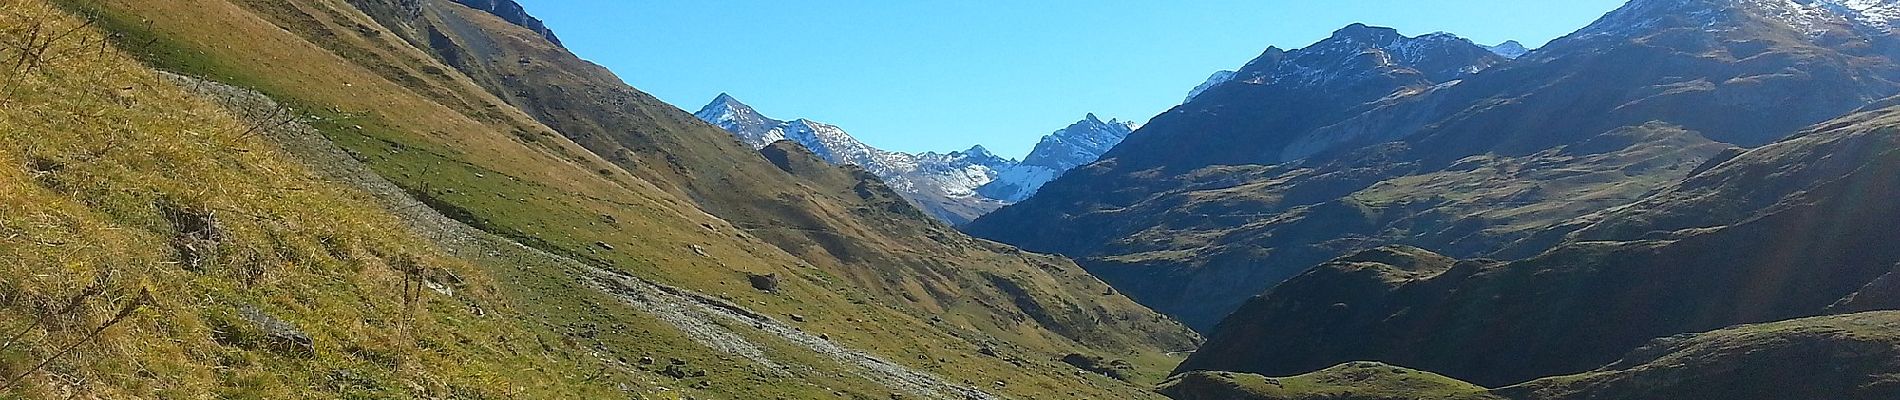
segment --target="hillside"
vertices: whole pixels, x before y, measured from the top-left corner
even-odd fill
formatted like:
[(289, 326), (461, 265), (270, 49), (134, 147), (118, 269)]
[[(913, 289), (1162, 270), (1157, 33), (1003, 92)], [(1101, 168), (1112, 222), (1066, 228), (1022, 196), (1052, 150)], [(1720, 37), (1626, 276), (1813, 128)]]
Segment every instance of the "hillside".
[[(1895, 158), (1894, 126), (1900, 126), (1900, 110), (1890, 108), (1858, 114), (1826, 123), (1786, 141), (1743, 152), (1630, 207), (1651, 211), (1613, 210), (1635, 216), (1680, 214), (1705, 203), (1724, 206), (1700, 208), (1711, 218), (1734, 217), (1718, 224), (1691, 224), (1616, 241), (1580, 240), (1521, 261), (1436, 261), (1428, 271), (1405, 266), (1418, 259), (1450, 260), (1421, 250), (1367, 264), (1357, 257), (1338, 260), (1291, 280), (1245, 306), (1221, 325), (1205, 348), (1183, 365), (1180, 370), (1234, 370), (1281, 374), (1301, 372), (1351, 360), (1378, 360), (1421, 368), (1486, 385), (1502, 385), (1540, 376), (1582, 372), (1653, 338), (1736, 325), (1886, 308), (1897, 304), (1889, 277), (1900, 257), (1888, 244), (1894, 237), (1880, 222), (1900, 219), (1900, 207), (1873, 199), (1900, 193), (1900, 158)], [(1652, 221), (1665, 228), (1678, 222), (1656, 219), (1613, 219), (1616, 226)], [(1473, 354), (1472, 346), (1492, 346), (1498, 350)]]
[(1545, 378), (1491, 390), (1427, 372), (1369, 362), (1346, 363), (1309, 374), (1283, 378), (1226, 372), (1193, 372), (1173, 378), (1160, 389), (1175, 399), (1232, 399), (1265, 400), (1330, 399), (1350, 400), (1415, 399), (1557, 400), (1562, 399), (1662, 399), (1713, 398), (1743, 400), (1770, 399), (1887, 399), (1900, 392), (1900, 380), (1894, 379), (1895, 353), (1900, 347), (1895, 335), (1900, 327), (1900, 315), (1890, 311), (1811, 318), (1732, 327), (1710, 332), (1679, 335), (1652, 341), (1618, 361), (1581, 374)]
[[(626, 395), (605, 382), (640, 382), (646, 375), (595, 372), (603, 362), (582, 347), (560, 344), (561, 333), (539, 322), (533, 305), (513, 295), (493, 266), (444, 252), (375, 203), (370, 195), (319, 177), (255, 132), (258, 126), (170, 83), (117, 50), (99, 46), (107, 37), (43, 1), (0, 4), (0, 29), (9, 33), (2, 55), (31, 62), (8, 67), (0, 104), (0, 161), (0, 266), (8, 274), (0, 315), (9, 335), (1, 349), (7, 397), (50, 398), (224, 397), (228, 398), (361, 397), (577, 397)], [(22, 46), (43, 49), (23, 59)], [(649, 321), (628, 320), (633, 326), (650, 327)]]
[[(458, 386), (470, 391), (509, 393), (505, 378), (551, 393), (680, 393), (728, 398), (917, 395), (1150, 397), (1143, 385), (1097, 375), (1079, 375), (1059, 359), (1075, 353), (1125, 361), (1130, 380), (1154, 382), (1173, 360), (1163, 353), (1192, 347), (1198, 339), (1178, 325), (1112, 292), (1064, 259), (1035, 255), (962, 236), (922, 215), (868, 175), (830, 167), (794, 175), (718, 130), (619, 82), (617, 78), (567, 52), (531, 23), (503, 12), (519, 6), (475, 8), (435, 1), (127, 1), (62, 1), (69, 13), (98, 16), (95, 26), (149, 66), (258, 91), (283, 107), (235, 107), (229, 113), (260, 126), (246, 140), (279, 139), (273, 132), (302, 125), (396, 190), (377, 192), (379, 200), (398, 196), (469, 227), (491, 251), (458, 251), (442, 265), (473, 264), (458, 280), (493, 275), (494, 308), (519, 307), (519, 318), (466, 332), (521, 330), (522, 334), (477, 335), (483, 338), (542, 337), (510, 357), (545, 357), (562, 367), (499, 372)], [(446, 387), (462, 365), (411, 364), (415, 375), (369, 378), (389, 387)], [(372, 319), (322, 308), (282, 316), (304, 326), (345, 326)], [(301, 397), (326, 385), (258, 380), (259, 397)], [(331, 202), (404, 215), (416, 209), (344, 197), (322, 197), (299, 209), (321, 210)], [(338, 280), (286, 276), (288, 298), (353, 294), (303, 286)], [(456, 339), (423, 341), (418, 345), (502, 348)], [(280, 196), (310, 185), (287, 184), (257, 190), (258, 196)], [(89, 394), (138, 389), (136, 384), (84, 385)], [(293, 165), (309, 154), (274, 155), (245, 153)], [(200, 394), (220, 385), (207, 384), (177, 393)], [(451, 250), (461, 241), (430, 236)], [(97, 375), (99, 366), (64, 370)], [(230, 168), (257, 168), (244, 162), (226, 161)], [(267, 364), (292, 371), (298, 364)]]
[(1516, 259), (1535, 255), (1562, 242), (1574, 219), (1635, 201), (1676, 182), (1731, 146), (1759, 146), (1900, 93), (1900, 67), (1889, 52), (1900, 40), (1849, 8), (1747, 0), (1644, 0), (1631, 3), (1583, 29), (1515, 60), (1503, 60), (1479, 46), (1446, 34), (1406, 37), (1393, 31), (1353, 26), (1305, 49), (1270, 50), (1241, 70), (1242, 77), (1213, 86), (1197, 98), (1158, 117), (1107, 157), (1047, 186), (1041, 194), (967, 225), (966, 230), (980, 237), (1070, 256), (1138, 300), (1204, 331), (1248, 298), (1329, 259), (1384, 245), (1415, 245), (1456, 257)]
[(1370, 362), (1356, 362), (1344, 364), (1302, 375), (1282, 378), (1270, 378), (1257, 375), (1226, 372), (1196, 372), (1179, 375), (1162, 385), (1158, 390), (1176, 400), (1499, 400), (1484, 388), (1427, 372)]

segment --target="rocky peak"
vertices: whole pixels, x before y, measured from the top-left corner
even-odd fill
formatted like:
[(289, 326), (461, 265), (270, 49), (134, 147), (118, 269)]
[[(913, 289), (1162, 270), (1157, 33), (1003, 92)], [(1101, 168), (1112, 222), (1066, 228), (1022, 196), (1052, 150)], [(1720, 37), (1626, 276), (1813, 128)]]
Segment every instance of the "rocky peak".
[(524, 7), (512, 0), (453, 0), (457, 3), (489, 13), (515, 25), (521, 26), (537, 33), (557, 46), (563, 46), (561, 42), (551, 29), (547, 28), (544, 22), (527, 13)]
[(1095, 114), (1089, 113), (1081, 120), (1063, 129), (1046, 136), (1024, 160), (1023, 164), (1041, 166), (1061, 171), (1065, 171), (1096, 160), (1128, 136), (1135, 128), (1134, 124), (1117, 120), (1103, 121)]
[(752, 107), (727, 94), (723, 93), (693, 115), (699, 119), (720, 127), (735, 134), (742, 141), (755, 148), (761, 148), (773, 142), (785, 139), (781, 126), (785, 123), (765, 116)]
[(1511, 59), (1516, 59), (1530, 52), (1530, 49), (1525, 46), (1521, 43), (1515, 40), (1510, 40), (1494, 46), (1483, 46), (1487, 49), (1500, 56)]
[(1384, 27), (1375, 27), (1360, 23), (1354, 23), (1334, 32), (1329, 40), (1334, 41), (1351, 41), (1380, 44), (1391, 43), (1404, 37), (1395, 28)]
[(1710, 31), (1734, 31), (1746, 26), (1768, 26), (1789, 29), (1813, 37), (1839, 32), (1886, 36), (1893, 32), (1895, 24), (1900, 22), (1900, 0), (1633, 0), (1627, 4), (1575, 34), (1572, 38), (1621, 37), (1636, 37), (1668, 29), (1700, 29)]
[(1411, 37), (1404, 36), (1394, 29), (1355, 23), (1337, 31), (1330, 37), (1305, 48), (1288, 51), (1270, 47), (1258, 58), (1248, 63), (1234, 78), (1252, 84), (1290, 83), (1306, 86), (1325, 86), (1351, 77), (1411, 70), (1432, 81), (1447, 81), (1484, 70), (1502, 62), (1506, 59), (1462, 37), (1443, 32)]

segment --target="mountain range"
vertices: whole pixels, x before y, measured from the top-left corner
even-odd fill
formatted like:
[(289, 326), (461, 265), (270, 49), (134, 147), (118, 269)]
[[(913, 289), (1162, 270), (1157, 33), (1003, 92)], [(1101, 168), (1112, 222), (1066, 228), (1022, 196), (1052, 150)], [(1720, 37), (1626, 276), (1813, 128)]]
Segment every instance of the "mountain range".
[(748, 146), (761, 149), (778, 141), (790, 141), (800, 145), (833, 164), (858, 166), (870, 172), (931, 215), (953, 225), (959, 225), (1001, 207), (1029, 197), (1045, 183), (1078, 166), (1092, 162), (1126, 137), (1137, 126), (1133, 123), (1115, 120), (1103, 121), (1093, 114), (1070, 126), (1042, 138), (1029, 155), (1021, 161), (996, 156), (980, 145), (964, 151), (947, 153), (905, 153), (879, 149), (864, 143), (837, 126), (801, 119), (786, 121), (770, 118), (727, 94), (722, 94), (694, 114), (697, 118), (727, 130)]
[(967, 232), (1036, 250), (1067, 254), (1130, 296), (1211, 335), (1162, 390), (1177, 398), (1862, 398), (1886, 398), (1900, 393), (1883, 371), (1893, 364), (1846, 354), (1886, 354), (1895, 344), (1878, 333), (1891, 329), (1893, 257), (1876, 243), (1897, 239), (1871, 221), (1895, 221), (1891, 204), (1867, 199), (1896, 194), (1891, 165), (1896, 61), (1893, 1), (1635, 0), (1571, 35), (1516, 57), (1443, 34), (1406, 37), (1391, 30), (1354, 24), (1303, 50), (1274, 49), (1147, 124), (1116, 150), (1046, 186), (1038, 195), (966, 225)]
[[(1893, 94), (1895, 71), (1879, 30), (1857, 18), (1818, 19), (1746, 1), (1636, 1), (1584, 29), (1512, 61), (1465, 40), (1442, 34), (1406, 38), (1391, 30), (1355, 25), (1303, 50), (1270, 49), (1231, 80), (1156, 118), (1097, 164), (1085, 166), (1045, 187), (1042, 194), (966, 225), (968, 232), (1035, 250), (1065, 254), (1152, 307), (1206, 331), (1246, 300), (1326, 260), (1386, 244), (1414, 245), (1458, 257), (1514, 258), (1534, 255), (1556, 244), (1570, 219), (1636, 200), (1679, 179), (1732, 146), (1758, 146)], [(1839, 30), (1816, 30), (1819, 23), (1839, 24)]]
[(1585, 27), (1536, 49), (1353, 23), (1302, 49), (1272, 48), (1192, 89), (1182, 103), (1141, 125), (1091, 116), (1046, 137), (1021, 161), (995, 156), (980, 146), (945, 154), (884, 151), (824, 122), (774, 119), (725, 94), (694, 114), (665, 103), (567, 49), (547, 25), (513, 0), (24, 0), (0, 3), (0, 153), (0, 277), (0, 398), (305, 398), (1398, 399), (1541, 400), (1624, 399), (1900, 399), (1900, 202), (1900, 0), (1632, 0)]

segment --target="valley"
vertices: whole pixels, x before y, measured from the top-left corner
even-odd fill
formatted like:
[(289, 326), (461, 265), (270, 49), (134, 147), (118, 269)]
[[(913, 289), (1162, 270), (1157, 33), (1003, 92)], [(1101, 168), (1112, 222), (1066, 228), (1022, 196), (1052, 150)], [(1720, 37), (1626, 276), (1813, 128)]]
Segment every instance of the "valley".
[[(1063, 129), (1014, 132), (1036, 145), (1018, 160), (979, 145), (955, 152), (894, 152), (868, 143), (916, 144), (915, 133), (777, 117), (776, 109), (826, 110), (819, 96), (749, 104), (722, 92), (694, 113), (655, 94), (702, 75), (658, 76), (575, 49), (654, 38), (605, 35), (558, 4), (509, 0), (0, 0), (0, 301), (0, 398), (882, 399), (1893, 399), (1900, 387), (1900, 215), (1900, 0), (1630, 0), (1559, 38), (1483, 42), (1448, 32), (1418, 34), (1353, 22), (1299, 48), (1268, 47), (1236, 69), (1205, 72), (1153, 103), (1173, 105), (1142, 123), (1087, 114)], [(988, 74), (906, 74), (920, 96), (955, 94)], [(1134, 54), (1038, 59), (1080, 64), (1064, 73), (1089, 77), (1119, 63), (1161, 69)], [(714, 52), (704, 65), (759, 63), (796, 71), (797, 53), (762, 62)], [(917, 132), (944, 132), (925, 115), (942, 109), (896, 119)], [(1058, 96), (1095, 108), (1107, 89)], [(1004, 91), (971, 89), (975, 102), (1010, 102)], [(744, 93), (760, 80), (728, 75), (729, 93)], [(973, 123), (955, 139), (992, 140)], [(737, 30), (745, 19), (743, 10), (721, 10)], [(955, 47), (981, 38), (933, 35)], [(660, 13), (679, 5), (618, 5)]]

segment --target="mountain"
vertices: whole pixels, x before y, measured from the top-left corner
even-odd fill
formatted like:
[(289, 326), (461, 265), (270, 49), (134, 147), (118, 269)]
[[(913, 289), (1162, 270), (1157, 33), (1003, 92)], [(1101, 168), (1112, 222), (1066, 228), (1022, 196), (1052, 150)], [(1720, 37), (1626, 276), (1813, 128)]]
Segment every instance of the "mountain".
[[(1194, 100), (1156, 117), (1095, 163), (1077, 169), (1043, 187), (1037, 195), (964, 226), (967, 232), (1034, 250), (1072, 255), (1089, 269), (1139, 300), (1199, 328), (1208, 328), (1239, 302), (1298, 271), (1272, 271), (1255, 261), (1269, 249), (1256, 243), (1225, 242), (1245, 224), (1256, 225), (1274, 221), (1254, 205), (1215, 205), (1203, 209), (1191, 204), (1244, 201), (1252, 189), (1241, 185), (1253, 178), (1273, 189), (1264, 177), (1289, 171), (1260, 166), (1279, 160), (1291, 147), (1317, 153), (1349, 139), (1301, 138), (1299, 132), (1325, 128), (1384, 103), (1412, 101), (1420, 94), (1440, 90), (1472, 74), (1502, 63), (1504, 59), (1466, 40), (1443, 34), (1407, 38), (1394, 30), (1355, 24), (1310, 47), (1288, 51), (1273, 47), (1238, 71), (1232, 80), (1212, 86)], [(1326, 254), (1308, 262), (1302, 268), (1334, 256)], [(1190, 188), (1209, 191), (1189, 195)]]
[[(1728, 147), (1761, 145), (1899, 93), (1893, 36), (1860, 19), (1830, 13), (1791, 18), (1781, 2), (1726, 0), (1635, 1), (1591, 25), (1510, 63), (1466, 41), (1439, 55), (1481, 51), (1492, 67), (1460, 76), (1455, 62), (1415, 69), (1439, 74), (1367, 75), (1364, 68), (1335, 67), (1299, 77), (1360, 77), (1356, 79), (1304, 79), (1295, 82), (1331, 82), (1326, 90), (1300, 91), (1271, 79), (1240, 79), (1211, 89), (1198, 100), (1161, 115), (1101, 160), (1048, 185), (1036, 196), (966, 225), (966, 232), (1031, 249), (1068, 255), (1135, 298), (1205, 331), (1250, 297), (1327, 260), (1387, 244), (1413, 245), (1458, 258), (1518, 259), (1558, 246), (1579, 217), (1639, 200), (1695, 172), (1706, 161), (1727, 155)], [(1272, 49), (1249, 69), (1260, 69), (1297, 53)], [(1339, 45), (1367, 28), (1350, 28), (1316, 48), (1344, 48)], [(1800, 6), (1808, 12), (1853, 10), (1843, 7)], [(1249, 81), (1281, 89), (1256, 93)], [(1389, 76), (1419, 77), (1394, 82)]]
[(1483, 46), (1487, 49), (1505, 58), (1514, 59), (1519, 58), (1532, 51), (1521, 43), (1515, 40), (1511, 40), (1494, 46)]
[(1112, 120), (1104, 122), (1093, 114), (1066, 128), (1044, 137), (1022, 162), (996, 156), (980, 145), (967, 150), (945, 154), (932, 152), (914, 154), (882, 150), (861, 142), (839, 127), (807, 120), (784, 121), (770, 118), (727, 94), (722, 94), (693, 115), (730, 132), (746, 145), (761, 149), (777, 141), (788, 140), (803, 146), (833, 164), (858, 166), (876, 175), (894, 189), (935, 217), (953, 225), (960, 225), (1003, 206), (1027, 198), (1048, 181), (1077, 166), (1092, 162), (1126, 137), (1135, 128), (1133, 123)]
[[(8, 397), (493, 398), (705, 397), (710, 398), (1155, 398), (1148, 388), (1199, 336), (1112, 290), (1068, 260), (972, 238), (932, 219), (863, 168), (833, 165), (801, 147), (754, 148), (567, 51), (513, 12), (520, 5), (476, 8), (446, 1), (366, 0), (88, 2), (32, 0), (4, 5), (4, 31), (60, 28), (63, 39), (42, 42), (54, 56), (5, 85), (5, 125), (33, 133), (0, 137), (1, 180), (0, 208), (33, 211), (0, 215), (0, 252), (18, 277), (19, 301), (0, 313), (32, 338), (0, 350), (10, 359)], [(1065, 358), (1100, 360), (1116, 373), (1078, 375)]]
[[(1554, 250), (1518, 261), (1459, 261), (1414, 248), (1376, 250), (1331, 262), (1285, 283), (1236, 312), (1218, 327), (1205, 347), (1182, 366), (1180, 370), (1234, 370), (1279, 374), (1305, 371), (1351, 360), (1379, 360), (1433, 371), (1484, 385), (1512, 384), (1537, 377), (1585, 372), (1654, 338), (1771, 321), (1892, 308), (1900, 303), (1893, 279), (1900, 255), (1886, 244), (1899, 238), (1876, 222), (1900, 219), (1900, 205), (1865, 200), (1900, 193), (1900, 139), (1892, 128), (1900, 125), (1900, 108), (1886, 108), (1834, 120), (1779, 143), (1739, 153), (1630, 206), (1578, 219), (1584, 227)], [(1699, 207), (1710, 207), (1702, 219), (1666, 218)], [(1487, 346), (1493, 351), (1469, 352), (1471, 346)]]
[(498, 17), (510, 23), (527, 29), (541, 35), (546, 40), (557, 46), (562, 46), (561, 42), (551, 29), (547, 28), (543, 21), (529, 14), (524, 7), (512, 0), (453, 0), (458, 3), (487, 13)]
[(1048, 182), (1077, 167), (1093, 162), (1122, 141), (1137, 127), (1134, 123), (1115, 120), (1103, 121), (1093, 114), (1087, 114), (1084, 119), (1068, 127), (1044, 137), (1022, 162), (1003, 168), (993, 181), (976, 190), (984, 196), (1012, 203), (1028, 198)]
[(979, 145), (963, 152), (914, 154), (882, 150), (864, 143), (837, 126), (806, 120), (782, 121), (767, 117), (729, 95), (722, 94), (693, 115), (727, 130), (751, 147), (763, 148), (777, 141), (788, 140), (803, 146), (825, 160), (838, 165), (856, 165), (874, 174), (930, 214), (953, 225), (961, 224), (1001, 207), (1007, 203), (979, 195), (978, 189), (994, 180), (1018, 162), (995, 156)]
[(1191, 103), (1202, 94), (1216, 86), (1229, 82), (1236, 76), (1236, 72), (1224, 70), (1218, 71), (1213, 74), (1203, 83), (1197, 86), (1191, 90), (1182, 104)]

